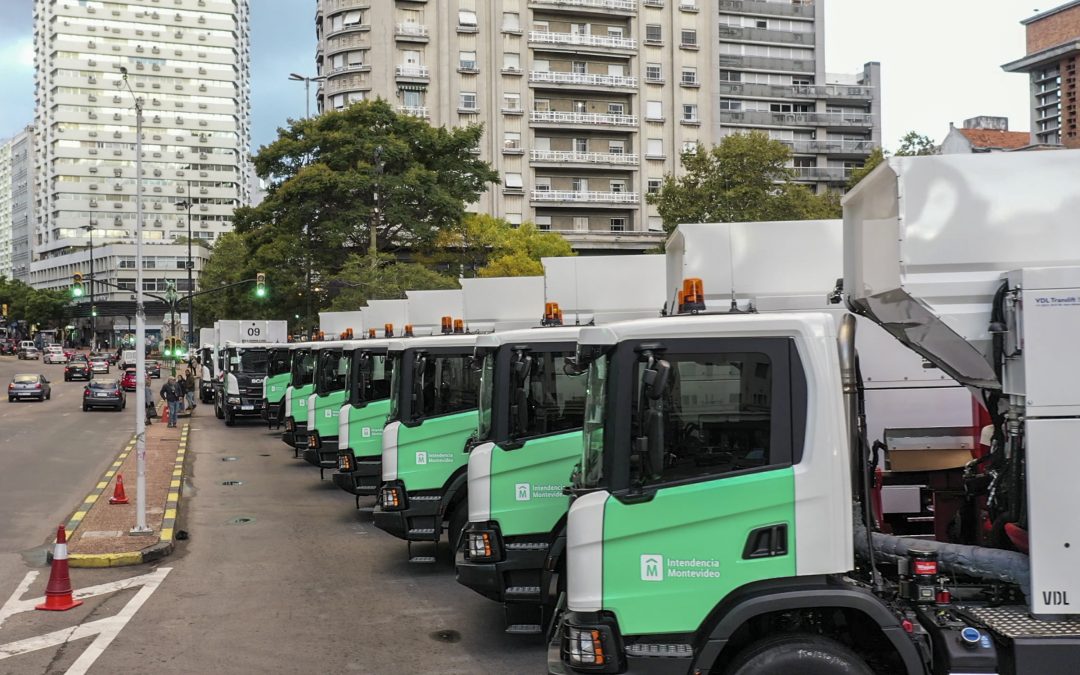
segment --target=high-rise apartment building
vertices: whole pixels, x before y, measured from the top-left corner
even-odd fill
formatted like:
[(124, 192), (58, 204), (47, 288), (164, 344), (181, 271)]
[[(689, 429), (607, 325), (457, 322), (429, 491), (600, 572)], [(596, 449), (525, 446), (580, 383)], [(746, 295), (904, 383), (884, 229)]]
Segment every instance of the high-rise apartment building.
[[(97, 279), (111, 283), (95, 285), (96, 303), (130, 301), (135, 282), (133, 252), (136, 233), (135, 96), (143, 101), (143, 239), (147, 256), (144, 291), (163, 291), (171, 279), (183, 291), (186, 286), (186, 246), (175, 242), (188, 238), (189, 213), (193, 239), (211, 242), (232, 228), (233, 209), (247, 203), (250, 180), (249, 1), (243, 0), (36, 0), (34, 9), (36, 81), (35, 158), (35, 224), (30, 279), (34, 287), (66, 288), (74, 272), (89, 273), (91, 238)], [(207, 255), (203, 247), (195, 246), (196, 273)]]
[(1080, 66), (1080, 0), (1075, 0), (1035, 15), (1021, 22), (1026, 30), (1026, 56), (1001, 67), (1008, 72), (1025, 73), (1030, 77), (1031, 144), (1080, 148), (1080, 111), (1078, 107), (1080, 92), (1077, 79)]
[(33, 128), (28, 126), (25, 130), (16, 135), (11, 142), (11, 278), (28, 284), (31, 258), (31, 239), (35, 221), (34, 191), (35, 169)]
[[(820, 0), (504, 0), (496, 3), (473, 0), (385, 0), (318, 0), (316, 16), (319, 110), (340, 109), (354, 101), (379, 97), (436, 125), (485, 124), (480, 154), (501, 173), (503, 185), (486, 193), (475, 207), (515, 223), (527, 220), (565, 235), (578, 250), (653, 247), (663, 230), (656, 209), (646, 204), (646, 194), (659, 189), (664, 175), (680, 171), (680, 153), (699, 144), (710, 145), (734, 128), (761, 128), (792, 144), (801, 176), (811, 183), (839, 187), (844, 170), (859, 163), (880, 140), (876, 64), (857, 76), (836, 79), (824, 73)], [(731, 115), (761, 107), (764, 114), (737, 122)], [(745, 110), (732, 101), (748, 101)]]
[(12, 142), (11, 140), (0, 143), (0, 277), (7, 278), (12, 278), (12, 262), (11, 258), (12, 248), (12, 160)]

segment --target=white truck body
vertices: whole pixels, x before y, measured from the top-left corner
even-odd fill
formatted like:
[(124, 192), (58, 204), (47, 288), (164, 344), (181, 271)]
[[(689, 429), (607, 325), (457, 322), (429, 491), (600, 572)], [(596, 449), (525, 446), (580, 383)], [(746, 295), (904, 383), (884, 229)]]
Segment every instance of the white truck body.
[(464, 291), (454, 289), (446, 290), (406, 291), (408, 323), (412, 325), (414, 336), (434, 335), (440, 334), (442, 317), (449, 316), (453, 319), (459, 319), (463, 317), (464, 309)]
[(356, 311), (334, 312), (319, 312), (319, 327), (328, 339), (336, 339), (343, 333), (351, 328), (354, 336), (359, 337), (363, 334), (364, 329), (361, 310)]
[[(460, 278), (463, 295), (463, 314), (466, 330), (470, 332), (487, 332), (525, 327), (537, 324), (541, 318), (544, 301), (544, 277), (528, 277)], [(536, 314), (539, 307), (541, 314)]]
[(399, 335), (403, 328), (408, 322), (408, 305), (407, 300), (397, 299), (393, 300), (369, 300), (367, 306), (361, 310), (362, 318), (365, 334), (372, 329), (376, 329), (376, 336), (381, 338), (385, 337), (384, 330), (387, 324), (392, 326), (395, 336)]
[(658, 316), (664, 301), (664, 281), (665, 255), (621, 255), (617, 256), (579, 256), (543, 258), (545, 294), (546, 302), (558, 302), (563, 314), (563, 325), (586, 325), (592, 322), (603, 323), (646, 316)]

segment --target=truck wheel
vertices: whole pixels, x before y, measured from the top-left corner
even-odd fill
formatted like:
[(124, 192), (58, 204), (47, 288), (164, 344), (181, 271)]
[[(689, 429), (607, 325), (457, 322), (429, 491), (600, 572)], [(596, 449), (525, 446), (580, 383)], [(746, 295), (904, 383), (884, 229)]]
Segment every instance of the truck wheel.
[(226, 426), (231, 427), (235, 425), (235, 417), (230, 411), (225, 411), (224, 418)]
[(803, 675), (874, 675), (874, 672), (858, 654), (837, 641), (820, 636), (803, 634), (791, 634), (770, 637), (754, 642), (740, 652), (725, 671), (725, 675), (789, 675), (794, 672)]
[(215, 415), (217, 419), (224, 419), (224, 412), (218, 402), (215, 399), (214, 407), (215, 411)]
[(452, 560), (454, 559), (462, 532), (468, 523), (468, 513), (467, 500), (458, 503), (450, 516), (447, 532), (448, 542), (451, 548), (452, 556)]

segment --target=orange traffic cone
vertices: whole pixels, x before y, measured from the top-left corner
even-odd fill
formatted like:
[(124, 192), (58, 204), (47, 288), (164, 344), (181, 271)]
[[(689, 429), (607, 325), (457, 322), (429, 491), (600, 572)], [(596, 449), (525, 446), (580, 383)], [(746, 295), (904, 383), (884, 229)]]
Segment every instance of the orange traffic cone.
[(74, 600), (72, 586), (69, 574), (65, 525), (61, 524), (58, 529), (51, 567), (50, 575), (45, 594), (46, 602), (35, 607), (39, 610), (60, 611), (69, 610), (84, 603), (80, 600)]
[(168, 424), (170, 423), (169, 413), (169, 409), (166, 404), (162, 409), (162, 422)]
[(126, 496), (122, 475), (123, 474), (118, 474), (114, 489), (114, 494), (109, 500), (109, 504), (128, 504), (129, 500)]

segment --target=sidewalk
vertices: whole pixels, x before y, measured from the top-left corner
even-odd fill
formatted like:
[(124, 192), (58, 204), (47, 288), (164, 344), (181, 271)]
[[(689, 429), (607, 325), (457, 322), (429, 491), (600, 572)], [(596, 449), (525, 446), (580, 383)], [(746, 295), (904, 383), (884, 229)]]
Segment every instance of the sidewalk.
[[(126, 445), (89, 495), (83, 501), (67, 524), (69, 565), (73, 567), (110, 567), (139, 564), (159, 559), (169, 554), (173, 549), (177, 514), (189, 433), (189, 417), (181, 416), (177, 428), (167, 428), (159, 413), (146, 432), (146, 525), (153, 530), (152, 534), (137, 536), (128, 534), (136, 520), (136, 492), (137, 474), (134, 436)], [(110, 505), (117, 473), (123, 475), (126, 495), (130, 503), (125, 505)]]

